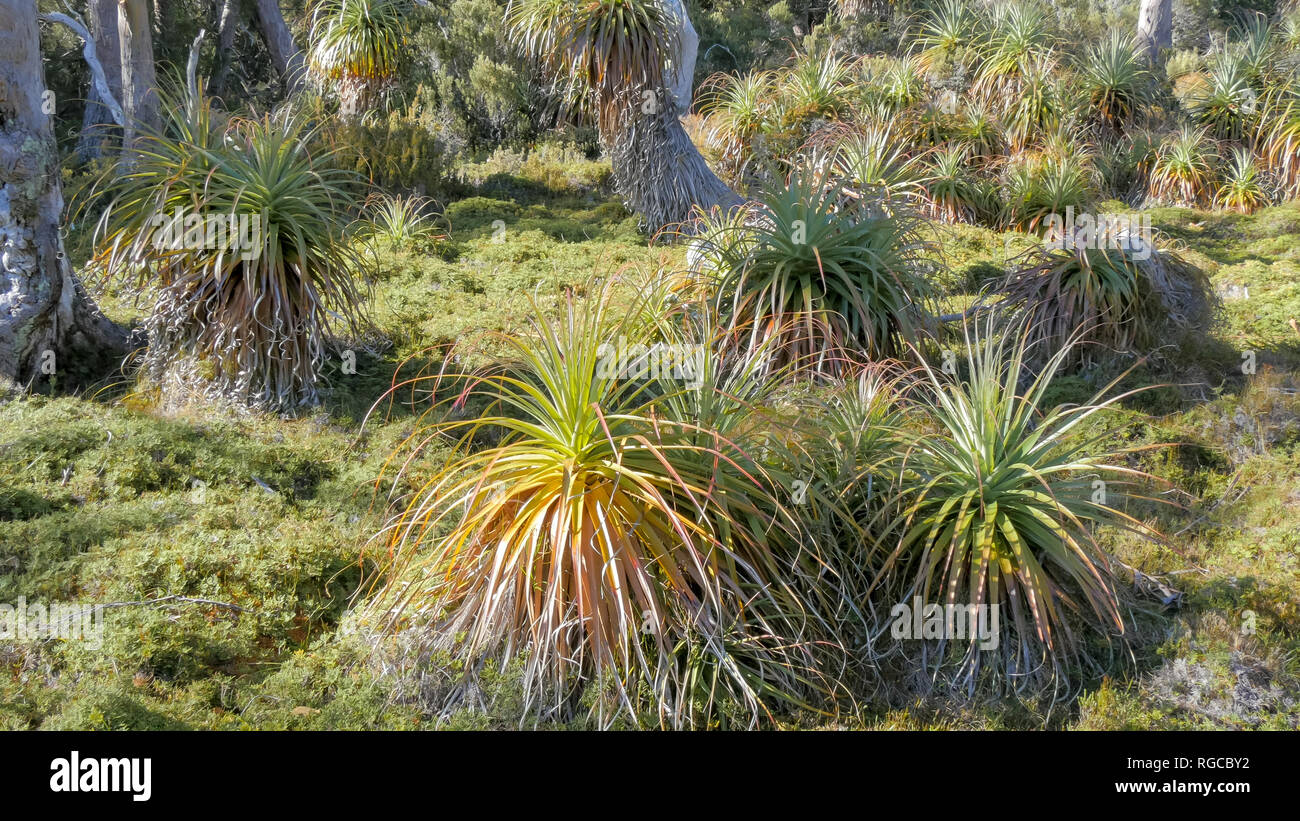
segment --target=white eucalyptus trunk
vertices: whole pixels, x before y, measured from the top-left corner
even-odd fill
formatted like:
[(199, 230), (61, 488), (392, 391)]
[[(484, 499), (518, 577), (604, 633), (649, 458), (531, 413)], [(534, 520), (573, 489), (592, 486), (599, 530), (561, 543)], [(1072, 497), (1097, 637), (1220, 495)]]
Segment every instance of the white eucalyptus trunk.
[(26, 386), (51, 377), (66, 385), (93, 374), (125, 348), (125, 334), (98, 312), (80, 285), (65, 254), (60, 228), (63, 206), (58, 159), (51, 118), (52, 106), (46, 93), (35, 0), (0, 0), (0, 381)]
[(152, 13), (150, 0), (118, 0), (118, 27), (121, 69), (122, 106), (126, 116), (123, 141), (126, 148), (134, 143), (138, 127), (157, 127), (160, 123), (158, 94), (152, 42)]
[(1150, 63), (1158, 62), (1161, 51), (1172, 46), (1172, 0), (1141, 0), (1138, 23), (1137, 40), (1139, 51), (1143, 53)]
[(120, 45), (117, 24), (117, 0), (87, 0), (86, 21), (94, 41), (95, 53), (101, 65), (108, 94), (113, 102), (110, 104), (97, 83), (93, 82), (89, 86), (77, 152), (83, 161), (103, 156), (106, 142), (121, 131), (117, 129), (125, 115), (122, 110)]

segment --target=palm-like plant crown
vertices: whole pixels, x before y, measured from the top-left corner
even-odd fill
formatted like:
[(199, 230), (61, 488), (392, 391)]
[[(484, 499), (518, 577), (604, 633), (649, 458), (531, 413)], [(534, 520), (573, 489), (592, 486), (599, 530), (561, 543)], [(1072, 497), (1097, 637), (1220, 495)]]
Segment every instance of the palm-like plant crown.
[(602, 124), (611, 125), (631, 104), (642, 105), (641, 93), (662, 91), (666, 56), (672, 52), (675, 35), (665, 8), (653, 0), (513, 0), (506, 14), (510, 33), (521, 41), (526, 52), (539, 61), (566, 94), (570, 106), (580, 110), (589, 92), (594, 92)]
[(411, 11), (411, 0), (321, 0), (313, 11), (311, 29), (312, 44), (308, 54), (308, 66), (314, 75), (339, 84), (346, 102), (363, 107), (375, 91), (396, 76), (402, 52), (407, 42), (408, 16)]
[(331, 332), (331, 316), (354, 329), (362, 311), (362, 292), (352, 277), (365, 265), (345, 240), (346, 210), (356, 176), (329, 166), (329, 158), (309, 151), (312, 134), (306, 119), (290, 111), (257, 119), (225, 118), (201, 95), (169, 108), (170, 121), (165, 131), (145, 133), (131, 172), (111, 178), (107, 193), (114, 198), (99, 223), (99, 261), (110, 276), (129, 280), (155, 303), (149, 320), (150, 348), (144, 360), (160, 375), (185, 379), (197, 373), (190, 387), (255, 405), (287, 407), (315, 400), (325, 337)]

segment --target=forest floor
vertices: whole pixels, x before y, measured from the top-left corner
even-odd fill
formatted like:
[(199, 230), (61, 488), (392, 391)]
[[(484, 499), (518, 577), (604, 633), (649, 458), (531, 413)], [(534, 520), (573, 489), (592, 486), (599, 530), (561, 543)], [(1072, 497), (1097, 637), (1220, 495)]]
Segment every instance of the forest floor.
[[(548, 161), (545, 153), (526, 161), (507, 155), (466, 171), (477, 192), (446, 207), (451, 236), (432, 253), (382, 256), (371, 311), (378, 341), (356, 351), (356, 373), (342, 369), (342, 346), (330, 356), (324, 405), (301, 418), (217, 413), (210, 408), (163, 408), (124, 379), (70, 395), (43, 384), (36, 395), (0, 401), (0, 602), (69, 601), (108, 604), (102, 647), (74, 641), (0, 641), (0, 728), (410, 728), (434, 726), (365, 660), (365, 648), (341, 625), (369, 579), (368, 543), (384, 522), (388, 484), (377, 483), (389, 455), (413, 431), (420, 406), (398, 401), (371, 409), (396, 379), (436, 360), (438, 347), (488, 331), (526, 331), (532, 302), (553, 313), (571, 290), (583, 299), (595, 278), (682, 265), (682, 246), (650, 243), (607, 187), (607, 170), (598, 163)], [(1150, 612), (1112, 667), (1053, 709), (1011, 701), (968, 703), (917, 700), (914, 705), (872, 706), (835, 726), (879, 728), (1008, 727), (1121, 728), (1295, 728), (1300, 717), (1300, 327), (1300, 208), (1292, 204), (1245, 216), (1166, 209), (1150, 210), (1156, 228), (1172, 238), (1225, 295), (1221, 318), (1207, 338), (1166, 350), (1129, 379), (1168, 384), (1125, 403), (1112, 421), (1114, 434), (1129, 443), (1175, 443), (1142, 456), (1142, 467), (1168, 483), (1161, 495), (1173, 504), (1149, 514), (1172, 539), (1166, 548), (1111, 534), (1106, 543), (1146, 586), (1154, 576), (1172, 591), (1168, 607)], [(1026, 237), (964, 226), (936, 231), (944, 283), (957, 304), (1005, 269), (1008, 250), (1027, 245)], [(1084, 400), (1109, 375), (1101, 370), (1059, 380), (1058, 401)], [(505, 708), (490, 715), (460, 715), (440, 727), (514, 726), (520, 719)], [(127, 323), (141, 313), (123, 294), (99, 295), (111, 316)], [(1243, 356), (1254, 356), (1256, 373), (1242, 374)]]

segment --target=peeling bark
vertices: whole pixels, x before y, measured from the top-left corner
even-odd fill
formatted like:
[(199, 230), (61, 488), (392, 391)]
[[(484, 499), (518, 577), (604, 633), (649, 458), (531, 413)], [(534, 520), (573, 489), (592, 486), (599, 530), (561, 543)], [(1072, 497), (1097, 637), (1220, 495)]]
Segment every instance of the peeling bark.
[(691, 22), (683, 0), (664, 0), (665, 9), (677, 27), (672, 40), (674, 51), (669, 57), (665, 81), (676, 102), (679, 114), (685, 114), (689, 112), (692, 102), (694, 73), (698, 50), (699, 37)]
[(9, 381), (22, 385), (54, 376), (64, 384), (75, 383), (98, 372), (126, 349), (126, 334), (97, 311), (74, 275), (64, 250), (59, 228), (63, 207), (58, 160), (50, 115), (44, 103), (45, 87), (35, 0), (0, 0), (0, 382)]

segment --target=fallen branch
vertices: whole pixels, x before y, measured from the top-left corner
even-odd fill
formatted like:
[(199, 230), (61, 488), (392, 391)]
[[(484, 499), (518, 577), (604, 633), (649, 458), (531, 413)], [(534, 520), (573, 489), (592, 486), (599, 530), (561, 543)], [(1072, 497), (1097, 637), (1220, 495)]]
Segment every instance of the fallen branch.
[(941, 323), (945, 324), (964, 320), (975, 317), (980, 311), (991, 310), (993, 306), (978, 303), (961, 312), (937, 315), (936, 320)]
[(201, 604), (223, 608), (245, 613), (254, 613), (252, 611), (234, 604), (201, 598), (181, 596), (173, 594), (155, 599), (138, 601), (114, 602), (92, 605), (90, 607), (107, 609), (134, 606), (155, 605), (170, 602), (174, 602), (194, 604)]
[(1116, 563), (1133, 575), (1133, 590), (1159, 601), (1164, 608), (1175, 608), (1179, 607), (1184, 597), (1184, 592), (1168, 585), (1155, 576), (1146, 573), (1117, 559)]
[(227, 609), (243, 613), (257, 614), (252, 611), (234, 604), (201, 598), (181, 596), (175, 594), (149, 600), (113, 602), (81, 605), (77, 608), (77, 612), (68, 614), (59, 624), (71, 624), (75, 619), (83, 617), (88, 613), (94, 613), (104, 610), (135, 606), (157, 605), (172, 602), (191, 604), (200, 604)]

